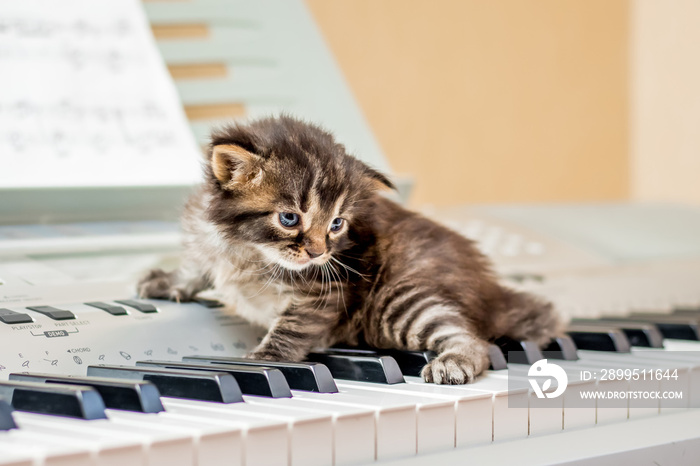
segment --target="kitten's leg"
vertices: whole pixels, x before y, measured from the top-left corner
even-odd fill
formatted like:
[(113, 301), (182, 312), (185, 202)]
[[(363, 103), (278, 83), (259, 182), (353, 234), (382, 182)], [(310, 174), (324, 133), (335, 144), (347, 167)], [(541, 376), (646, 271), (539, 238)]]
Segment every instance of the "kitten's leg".
[(138, 296), (144, 298), (168, 299), (179, 302), (184, 302), (191, 301), (197, 293), (211, 286), (207, 277), (202, 273), (193, 268), (182, 267), (170, 272), (166, 272), (161, 269), (154, 269), (148, 272), (144, 277), (140, 279), (137, 285)]
[(423, 345), (418, 345), (438, 353), (437, 357), (423, 368), (421, 374), (426, 382), (433, 382), (437, 384), (463, 384), (472, 382), (489, 366), (488, 351), (488, 342), (479, 337), (473, 329), (460, 318), (454, 317), (437, 318), (427, 323), (415, 338), (424, 341)]
[[(441, 384), (462, 384), (471, 382), (488, 367), (488, 343), (480, 337), (476, 330), (456, 305), (448, 303), (426, 292), (425, 298), (412, 300), (410, 297), (386, 309), (383, 325), (384, 338), (393, 342), (392, 346), (414, 350), (432, 350), (439, 354), (436, 358), (423, 368), (422, 375), (426, 381)], [(413, 296), (422, 296), (418, 292)]]
[(508, 288), (503, 288), (504, 311), (494, 319), (492, 333), (494, 337), (507, 336), (517, 340), (531, 340), (543, 345), (562, 332), (562, 321), (550, 302), (529, 293), (512, 290)]
[(311, 349), (317, 346), (325, 346), (330, 343), (329, 339), (332, 331), (337, 322), (337, 314), (335, 308), (331, 307), (319, 310), (311, 306), (293, 306), (284, 311), (275, 321), (259, 345), (250, 353), (246, 357), (253, 359), (300, 361), (304, 359)]

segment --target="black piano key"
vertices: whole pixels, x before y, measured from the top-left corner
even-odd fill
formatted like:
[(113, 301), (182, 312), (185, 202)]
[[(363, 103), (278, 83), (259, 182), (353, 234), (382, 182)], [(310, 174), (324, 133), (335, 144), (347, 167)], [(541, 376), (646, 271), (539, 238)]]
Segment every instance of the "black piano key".
[(135, 309), (143, 313), (154, 313), (158, 312), (157, 308), (151, 304), (147, 303), (140, 302), (135, 300), (113, 300), (116, 302), (127, 306)]
[(519, 341), (505, 336), (499, 338), (494, 341), (494, 344), (500, 348), (508, 364), (525, 364), (530, 365), (539, 360), (544, 359), (544, 358), (537, 344), (531, 341)]
[(262, 367), (225, 364), (199, 364), (188, 362), (179, 362), (148, 360), (146, 361), (137, 361), (136, 366), (149, 366), (161, 367), (171, 369), (179, 369), (223, 372), (228, 373), (235, 378), (243, 394), (277, 398), (287, 398), (292, 396), (289, 386), (284, 376), (278, 369), (261, 366)]
[(353, 354), (349, 351), (344, 354), (335, 350), (324, 351), (320, 352), (312, 352), (307, 357), (308, 361), (321, 363), (327, 366), (334, 378), (388, 384), (405, 383), (404, 378), (397, 362), (390, 356), (371, 355), (363, 352)]
[(216, 300), (196, 297), (193, 301), (205, 307), (210, 308), (219, 308), (224, 306), (224, 304)]
[(11, 373), (8, 379), (13, 380), (46, 383), (60, 383), (93, 387), (101, 396), (107, 408), (148, 413), (155, 413), (165, 411), (160, 400), (160, 394), (156, 386), (149, 382), (139, 381), (131, 381), (121, 379), (98, 377), (65, 376), (52, 374), (30, 373)]
[(494, 344), (490, 344), (488, 348), (489, 357), (490, 365), (489, 369), (497, 371), (500, 370), (507, 370), (507, 362), (503, 353), (500, 347)]
[(31, 306), (26, 308), (28, 309), (40, 313), (49, 317), (54, 320), (72, 320), (76, 318), (76, 317), (71, 311), (59, 309), (51, 306)]
[(11, 381), (0, 381), (0, 396), (11, 401), (12, 406), (15, 410), (85, 419), (85, 420), (102, 419), (106, 418), (104, 403), (99, 393), (91, 387), (79, 385), (75, 386), (62, 384), (48, 384), (31, 382)]
[(6, 431), (17, 427), (12, 416), (12, 412), (13, 410), (9, 403), (0, 398), (0, 431)]
[(325, 354), (355, 355), (358, 356), (377, 356), (381, 350), (370, 347), (335, 346), (327, 348), (320, 350)]
[(88, 366), (87, 375), (91, 376), (146, 381), (155, 385), (162, 396), (195, 400), (225, 403), (234, 403), (243, 401), (241, 390), (234, 377), (227, 373), (221, 372), (209, 372), (173, 369), (173, 370), (155, 367), (143, 367), (102, 365)]
[(404, 376), (420, 376), (424, 366), (438, 356), (435, 352), (427, 350), (419, 351), (400, 350), (390, 349), (345, 347), (333, 347), (325, 349), (324, 353), (329, 354), (333, 354), (363, 356), (388, 356), (393, 358), (398, 364), (401, 371)]
[(542, 351), (547, 358), (563, 360), (569, 360), (574, 361), (579, 359), (576, 351), (577, 349), (576, 344), (570, 336), (564, 335), (552, 339)]
[(0, 322), (7, 324), (13, 324), (30, 323), (34, 320), (27, 314), (15, 312), (4, 308), (0, 308)]
[(322, 350), (326, 354), (352, 355), (359, 356), (388, 356), (393, 358), (398, 364), (401, 371), (404, 376), (420, 376), (424, 366), (438, 356), (435, 352), (427, 350), (416, 351), (389, 349), (383, 349), (368, 347), (335, 346)]
[(123, 307), (114, 305), (102, 302), (87, 302), (83, 304), (88, 306), (97, 308), (109, 313), (109, 314), (117, 316), (128, 315), (127, 310)]
[(418, 351), (399, 350), (387, 349), (376, 350), (379, 355), (392, 357), (398, 364), (403, 375), (410, 376), (420, 376), (422, 370), (425, 366), (427, 364), (437, 357), (436, 353), (428, 350)]
[(621, 320), (653, 323), (659, 330), (664, 338), (670, 339), (689, 340), (696, 341), (700, 340), (700, 336), (699, 319), (683, 315), (667, 314), (656, 314), (634, 313), (624, 317), (607, 317), (600, 320)]
[(700, 306), (681, 306), (673, 309), (673, 315), (692, 316), (696, 317), (700, 317)]
[(195, 356), (186, 356), (182, 358), (183, 362), (189, 362), (199, 364), (223, 364), (246, 365), (260, 367), (268, 367), (277, 369), (281, 371), (291, 389), (306, 391), (325, 393), (338, 393), (337, 387), (328, 368), (322, 364), (316, 363), (277, 362), (242, 358), (215, 356)]
[(567, 330), (567, 332), (574, 342), (579, 350), (589, 350), (628, 353), (630, 352), (630, 344), (623, 331), (614, 327), (591, 326), (572, 323)]
[(577, 319), (572, 319), (572, 323), (587, 325), (610, 327), (618, 328), (624, 332), (628, 339), (631, 346), (657, 348), (663, 348), (663, 336), (657, 326), (652, 323), (641, 322), (637, 322), (626, 320), (612, 320), (612, 318), (604, 320), (592, 319)]

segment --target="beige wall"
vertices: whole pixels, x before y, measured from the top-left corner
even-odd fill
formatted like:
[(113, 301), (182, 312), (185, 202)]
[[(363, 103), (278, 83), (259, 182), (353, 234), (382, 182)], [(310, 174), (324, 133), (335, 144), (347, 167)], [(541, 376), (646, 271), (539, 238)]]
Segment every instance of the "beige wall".
[(667, 200), (700, 204), (700, 0), (635, 0), (632, 7), (631, 88), (631, 110), (632, 198), (642, 200)]
[(620, 0), (435, 0), (430, 2), (415, 0), (306, 0), (379, 140), (395, 171), (414, 175), (417, 181), (414, 203), (581, 201), (627, 198), (629, 190), (628, 141), (628, 3)]

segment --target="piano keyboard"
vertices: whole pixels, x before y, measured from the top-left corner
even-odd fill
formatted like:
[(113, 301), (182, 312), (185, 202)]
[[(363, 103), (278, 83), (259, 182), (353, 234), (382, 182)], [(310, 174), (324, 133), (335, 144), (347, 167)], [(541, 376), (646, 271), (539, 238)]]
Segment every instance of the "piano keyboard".
[[(451, 386), (427, 384), (418, 375), (421, 366), (435, 354), (348, 348), (318, 349), (305, 363), (275, 363), (250, 361), (239, 357), (255, 345), (261, 334), (234, 317), (227, 316), (212, 302), (180, 304), (151, 300), (122, 300), (96, 303), (0, 309), (0, 338), (5, 349), (0, 359), (0, 465), (126, 465), (282, 465), (421, 464), (428, 461), (458, 462), (477, 457), (480, 464), (516, 457), (530, 463), (581, 461), (582, 441), (591, 458), (673, 458), (673, 464), (697, 464), (700, 450), (700, 414), (690, 407), (700, 405), (700, 309), (683, 309), (671, 314), (651, 314), (572, 320), (567, 337), (551, 343), (545, 354), (565, 370), (570, 380), (565, 395), (544, 405), (528, 385), (528, 368), (544, 355), (530, 343), (499, 339), (491, 348), (492, 368), (471, 385)], [(597, 387), (612, 390), (630, 389), (628, 380), (595, 381), (580, 374), (612, 367), (675, 370), (687, 397), (674, 403), (655, 402), (641, 407), (632, 402), (608, 406), (603, 399), (582, 404), (577, 394)], [(662, 425), (682, 436), (670, 438), (667, 432), (650, 439), (648, 446), (634, 440), (649, 437), (647, 431)], [(589, 443), (614, 436), (626, 439), (615, 446)], [(649, 390), (672, 388), (666, 380), (645, 383)], [(696, 456), (680, 457), (674, 441)], [(568, 457), (560, 442), (572, 442)]]

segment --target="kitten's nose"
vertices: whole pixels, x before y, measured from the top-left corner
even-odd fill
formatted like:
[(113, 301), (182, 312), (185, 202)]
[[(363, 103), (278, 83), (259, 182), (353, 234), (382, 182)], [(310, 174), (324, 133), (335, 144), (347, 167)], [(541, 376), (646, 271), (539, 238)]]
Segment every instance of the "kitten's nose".
[(306, 247), (306, 251), (310, 258), (313, 259), (322, 255), (325, 251), (325, 249), (313, 249)]

